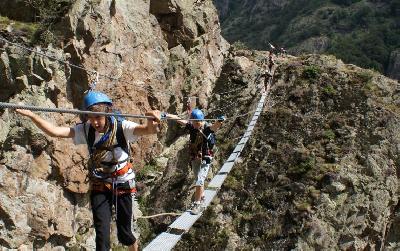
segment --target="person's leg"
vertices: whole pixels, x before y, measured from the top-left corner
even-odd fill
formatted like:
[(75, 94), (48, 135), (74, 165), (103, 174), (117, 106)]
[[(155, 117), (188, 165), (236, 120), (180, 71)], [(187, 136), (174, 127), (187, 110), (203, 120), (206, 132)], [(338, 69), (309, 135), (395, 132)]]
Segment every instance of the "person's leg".
[(196, 174), (197, 180), (196, 179), (195, 190), (195, 200), (192, 207), (191, 212), (193, 214), (198, 214), (204, 209), (202, 200), (204, 195), (204, 185), (210, 166), (210, 164), (206, 161), (202, 161), (200, 164)]
[(195, 195), (195, 200), (199, 202), (204, 195), (204, 188), (205, 180), (207, 177), (211, 165), (208, 160), (204, 160), (200, 162), (200, 165), (197, 174), (196, 173), (197, 178), (195, 186), (196, 186)]
[(201, 186), (196, 185), (195, 190), (195, 201), (201, 201), (202, 198), (204, 194), (204, 186), (205, 185)]
[(128, 250), (131, 251), (138, 251), (139, 250), (138, 247), (138, 242), (136, 239), (135, 243), (130, 246), (129, 246)]
[(202, 163), (201, 159), (194, 159), (196, 160), (192, 160), (191, 164), (194, 175), (196, 177), (195, 188), (194, 201), (199, 201), (201, 200), (202, 192), (200, 187), (204, 185), (204, 182), (202, 182), (201, 177), (201, 171)]
[(117, 199), (117, 234), (119, 242), (124, 245), (129, 247), (129, 251), (134, 251), (138, 250), (138, 242), (134, 236), (132, 232), (132, 194), (128, 193), (128, 194), (119, 195), (116, 199)]
[(94, 224), (96, 235), (96, 251), (107, 251), (111, 249), (110, 242), (110, 233), (111, 211), (111, 193), (107, 192), (92, 192), (90, 196)]

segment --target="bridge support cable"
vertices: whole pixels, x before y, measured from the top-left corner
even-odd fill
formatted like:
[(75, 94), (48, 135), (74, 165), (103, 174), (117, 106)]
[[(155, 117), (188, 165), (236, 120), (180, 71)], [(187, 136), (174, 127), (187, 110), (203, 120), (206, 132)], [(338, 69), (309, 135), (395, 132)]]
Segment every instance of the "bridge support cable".
[[(233, 168), (235, 163), (239, 157), (251, 135), (264, 106), (267, 95), (268, 95), (272, 79), (268, 80), (268, 87), (262, 94), (252, 118), (249, 123), (247, 129), (229, 157), (218, 172), (210, 182), (205, 190), (205, 198), (204, 207), (207, 208), (211, 203), (220, 188), (230, 172)], [(168, 227), (167, 231), (160, 234), (143, 249), (145, 251), (163, 251), (172, 250), (182, 237), (184, 233), (188, 232), (193, 225), (202, 215), (204, 211), (197, 215), (193, 215), (189, 212), (185, 212), (172, 223)]]

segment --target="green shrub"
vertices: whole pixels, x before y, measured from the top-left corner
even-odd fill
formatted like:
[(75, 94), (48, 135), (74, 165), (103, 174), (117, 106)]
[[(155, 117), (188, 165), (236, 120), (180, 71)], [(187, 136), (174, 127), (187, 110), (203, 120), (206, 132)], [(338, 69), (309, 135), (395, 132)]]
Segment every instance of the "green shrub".
[(323, 88), (323, 93), (327, 95), (335, 95), (337, 92), (333, 86), (332, 85), (328, 85)]
[(358, 75), (362, 82), (366, 84), (370, 82), (372, 80), (373, 76), (373, 72), (368, 70), (362, 70)]
[(70, 7), (75, 1), (76, 0), (25, 0), (26, 4), (32, 7), (38, 14), (39, 21), (45, 23), (50, 23), (66, 14)]
[(327, 130), (325, 130), (324, 135), (324, 137), (330, 140), (334, 140), (335, 138), (335, 134), (333, 130), (329, 129)]
[(39, 24), (35, 23), (23, 22), (12, 20), (6, 17), (0, 16), (0, 30), (5, 30), (8, 26), (8, 25), (12, 24), (12, 28), (18, 31), (20, 31), (25, 32), (28, 38), (31, 38), (38, 29), (39, 28)]
[(234, 49), (239, 50), (247, 50), (249, 49), (246, 44), (239, 40), (239, 41), (234, 42), (232, 45)]
[(307, 66), (303, 71), (302, 76), (307, 79), (316, 79), (320, 76), (321, 70), (318, 66), (317, 66), (311, 65), (313, 66)]
[(142, 168), (136, 172), (136, 179), (138, 180), (142, 180), (146, 178), (150, 173), (153, 173), (158, 171), (158, 166), (157, 166), (153, 164), (148, 164), (144, 166)]
[(300, 163), (289, 168), (288, 173), (293, 174), (303, 174), (308, 172), (309, 171), (314, 169), (316, 164), (316, 159), (313, 157), (311, 157), (306, 160)]
[(72, 5), (76, 0), (25, 0), (26, 4), (32, 7), (36, 11), (37, 15), (37, 21), (40, 25), (35, 35), (32, 40), (34, 43), (39, 42), (45, 45), (56, 42), (58, 39), (52, 28), (53, 24), (61, 20), (61, 19), (68, 11)]

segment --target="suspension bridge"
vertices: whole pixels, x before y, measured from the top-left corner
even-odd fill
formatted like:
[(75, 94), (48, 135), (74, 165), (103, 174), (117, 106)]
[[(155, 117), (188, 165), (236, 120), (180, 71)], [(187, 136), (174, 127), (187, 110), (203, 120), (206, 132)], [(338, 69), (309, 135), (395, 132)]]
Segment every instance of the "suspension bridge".
[[(209, 183), (204, 192), (205, 199), (204, 202), (204, 209), (208, 208), (216, 196), (240, 156), (252, 134), (259, 117), (263, 111), (264, 105), (272, 83), (272, 78), (270, 78), (265, 87), (257, 104), (256, 109), (245, 113), (236, 115), (231, 117), (227, 117), (227, 121), (253, 114), (251, 119), (247, 126), (247, 128), (227, 160)], [(146, 246), (143, 250), (147, 251), (172, 250), (181, 239), (184, 234), (188, 232), (194, 224), (203, 214), (204, 210), (200, 214), (194, 215), (187, 211), (182, 214), (173, 222), (169, 225), (166, 231), (160, 234)], [(75, 109), (68, 109), (52, 108), (33, 106), (0, 102), (0, 108), (24, 109), (36, 111), (60, 113), (83, 114), (99, 115), (106, 116), (121, 116), (129, 118), (152, 119), (153, 117), (137, 114), (120, 114), (99, 112), (83, 111)], [(51, 59), (87, 72), (96, 75), (95, 85), (99, 77), (108, 78), (112, 80), (120, 80), (113, 77), (97, 73), (97, 71), (85, 68), (81, 66), (75, 65), (63, 60), (34, 49), (26, 47), (16, 43), (11, 42), (1, 37), (0, 40), (11, 45)], [(222, 95), (243, 90), (243, 86), (232, 90), (219, 93), (212, 93)], [(215, 121), (218, 119), (203, 119), (206, 121)], [(163, 95), (175, 95), (172, 93), (165, 93), (164, 91)], [(165, 118), (163, 120), (177, 120), (179, 119)], [(145, 89), (150, 91), (150, 88), (140, 85)], [(195, 119), (184, 119), (190, 121)], [(258, 81), (259, 75), (255, 81)], [(155, 91), (151, 89), (152, 93)]]

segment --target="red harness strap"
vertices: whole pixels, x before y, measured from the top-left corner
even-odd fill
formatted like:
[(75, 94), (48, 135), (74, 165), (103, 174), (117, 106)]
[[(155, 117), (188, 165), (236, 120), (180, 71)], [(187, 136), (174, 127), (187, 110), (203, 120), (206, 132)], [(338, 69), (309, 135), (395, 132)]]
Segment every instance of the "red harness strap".
[[(136, 188), (128, 189), (118, 188), (120, 189), (113, 189), (112, 183), (105, 182), (99, 179), (96, 179), (92, 181), (92, 190), (97, 192), (101, 192), (112, 191), (115, 195), (119, 195), (131, 193), (135, 193), (137, 192)], [(121, 176), (127, 173), (129, 170), (133, 168), (133, 167), (132, 163), (128, 162), (124, 167), (112, 173), (111, 172), (111, 177), (115, 178), (116, 177)]]
[(118, 176), (121, 176), (125, 174), (131, 169), (133, 168), (133, 166), (129, 161), (124, 167), (118, 170), (117, 170), (111, 174), (111, 177), (115, 177), (114, 178)]

